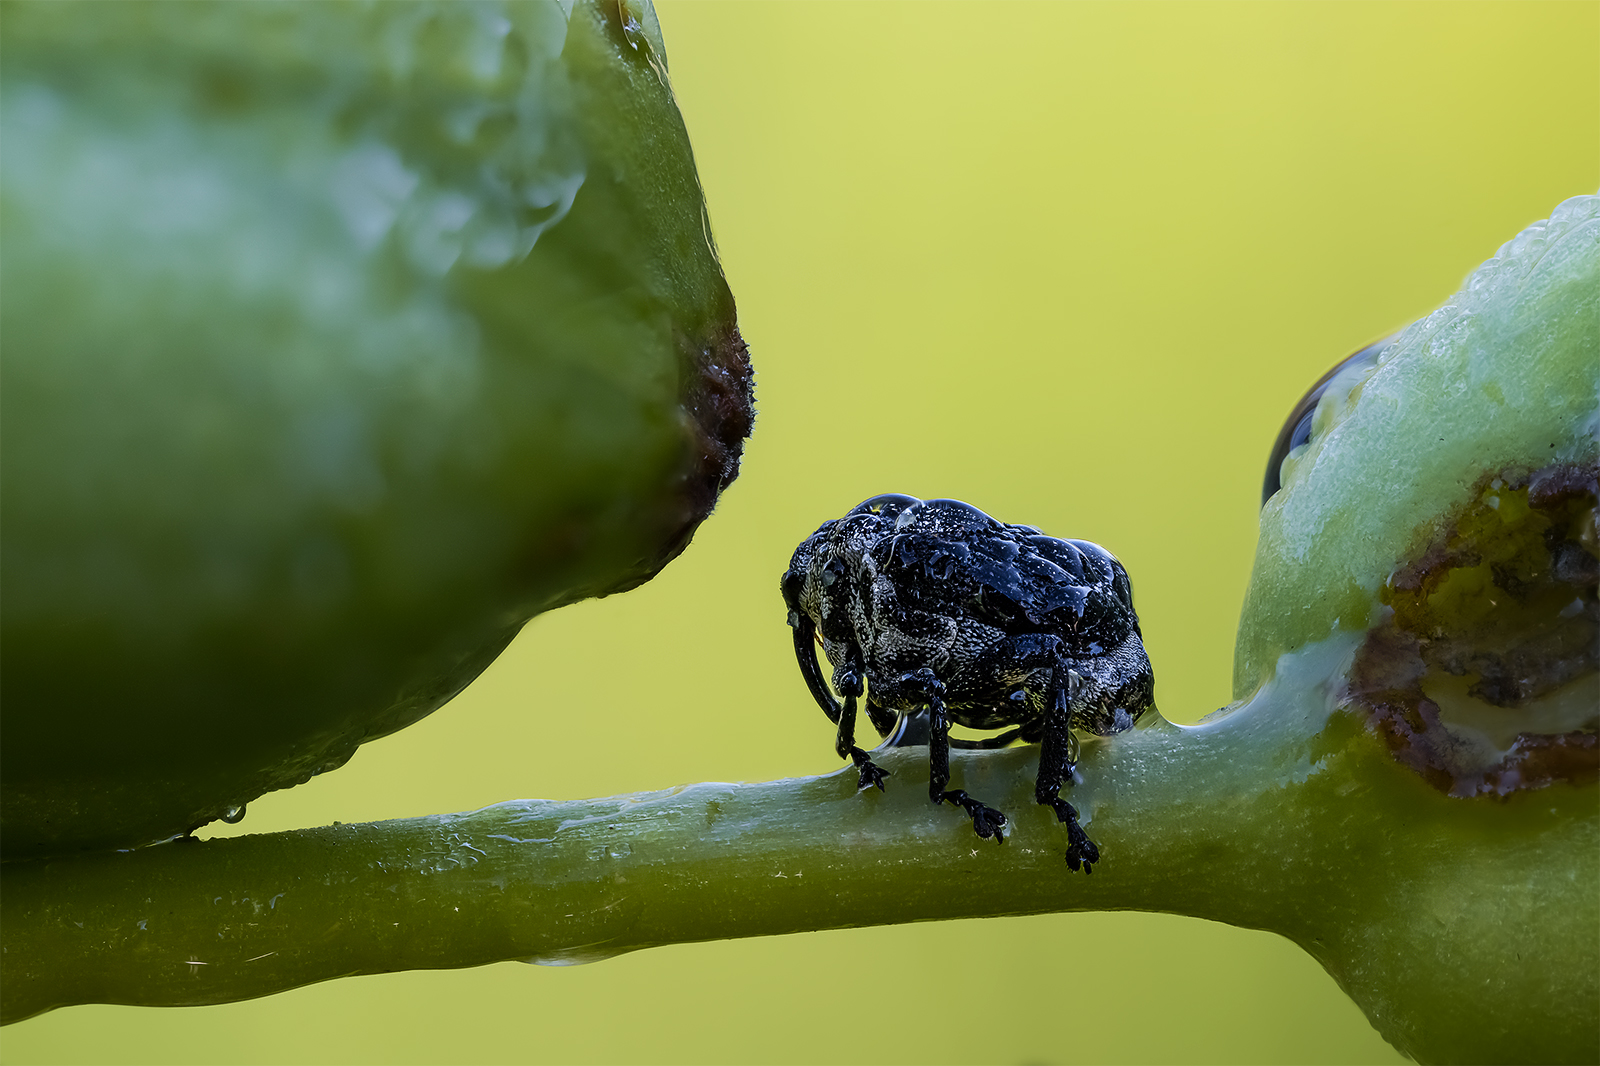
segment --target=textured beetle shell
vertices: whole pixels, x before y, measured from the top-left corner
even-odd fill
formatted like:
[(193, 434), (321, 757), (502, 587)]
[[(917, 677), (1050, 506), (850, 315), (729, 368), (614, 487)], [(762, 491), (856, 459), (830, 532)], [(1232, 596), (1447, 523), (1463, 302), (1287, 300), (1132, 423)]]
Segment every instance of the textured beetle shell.
[[(839, 690), (850, 689), (852, 676), (866, 679), (874, 702), (903, 712), (913, 710), (919, 700), (900, 692), (900, 678), (927, 667), (947, 686), (947, 705), (954, 721), (974, 729), (1033, 723), (1043, 717), (1042, 684), (1029, 684), (1031, 677), (1052, 667), (1022, 663), (997, 649), (1013, 650), (1033, 634), (1060, 641), (1060, 662), (1079, 674), (1098, 698), (1077, 710), (1073, 726), (1102, 735), (1128, 728), (1152, 704), (1153, 675), (1143, 648), (1127, 573), (1111, 554), (1093, 543), (1048, 537), (1032, 526), (1005, 524), (960, 501), (887, 496), (867, 501), (841, 519), (827, 522), (797, 548), (784, 581), (785, 597), (814, 621)], [(852, 646), (861, 649), (862, 662), (852, 661)]]

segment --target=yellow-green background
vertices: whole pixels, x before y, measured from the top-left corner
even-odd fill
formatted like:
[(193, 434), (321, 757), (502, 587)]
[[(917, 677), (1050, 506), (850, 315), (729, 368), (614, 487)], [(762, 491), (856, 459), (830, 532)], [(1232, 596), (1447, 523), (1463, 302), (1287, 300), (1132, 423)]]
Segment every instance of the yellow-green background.
[[(1165, 714), (1189, 722), (1228, 700), (1234, 625), (1252, 554), (1262, 460), (1288, 406), (1334, 359), (1430, 310), (1506, 238), (1600, 180), (1600, 4), (757, 4), (666, 2), (660, 8), (674, 83), (696, 150), (716, 235), (756, 365), (759, 418), (741, 476), (683, 557), (642, 590), (538, 618), (475, 685), (428, 721), (366, 748), (342, 771), (254, 803), (240, 833), (466, 809), (513, 797), (581, 798), (707, 779), (757, 780), (832, 770), (831, 733), (794, 669), (776, 580), (795, 544), (823, 520), (880, 491), (959, 496), (1003, 518), (1106, 544), (1129, 567)], [(0, 1031), (5, 1062), (1399, 1062), (1311, 959), (1273, 935), (1160, 915), (1096, 914), (921, 925), (657, 949), (582, 968), (498, 967), (349, 979), (245, 1004), (195, 1009), (74, 1008)]]

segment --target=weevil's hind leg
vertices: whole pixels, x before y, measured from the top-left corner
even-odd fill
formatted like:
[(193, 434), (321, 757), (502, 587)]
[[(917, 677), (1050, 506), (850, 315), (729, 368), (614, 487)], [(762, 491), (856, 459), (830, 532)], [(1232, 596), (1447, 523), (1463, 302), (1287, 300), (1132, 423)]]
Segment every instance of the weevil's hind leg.
[(1005, 748), (1015, 741), (1023, 738), (1023, 730), (1019, 728), (1013, 728), (993, 737), (970, 740), (958, 738), (951, 738), (949, 742), (951, 747), (958, 750), (995, 750)]
[(924, 708), (903, 714), (899, 717), (892, 731), (885, 739), (883, 747), (890, 748), (925, 746), (929, 744), (928, 716)]
[(929, 794), (934, 803), (949, 802), (961, 806), (971, 818), (976, 832), (981, 838), (1004, 842), (1003, 830), (1007, 820), (1003, 813), (972, 798), (963, 790), (946, 788), (950, 780), (949, 757), (949, 720), (943, 697), (945, 687), (929, 670), (924, 669), (902, 680), (902, 684), (911, 684), (920, 689), (929, 709), (930, 747), (930, 777)]
[(1099, 851), (1079, 824), (1077, 810), (1058, 794), (1074, 770), (1078, 745), (1070, 729), (1073, 701), (1077, 698), (1083, 682), (1077, 673), (1061, 665), (1056, 669), (1052, 680), (1042, 738), (1042, 747), (1035, 794), (1037, 803), (1054, 808), (1059, 820), (1066, 824), (1068, 835), (1067, 864), (1074, 872), (1081, 867), (1086, 874), (1092, 873), (1092, 864), (1099, 861)]
[(842, 689), (845, 699), (838, 723), (836, 750), (840, 758), (850, 758), (859, 772), (858, 792), (876, 786), (881, 792), (884, 778), (891, 773), (873, 763), (867, 753), (855, 744), (855, 727), (857, 715), (858, 700), (862, 692), (862, 683), (859, 672), (853, 670), (841, 679), (844, 683)]

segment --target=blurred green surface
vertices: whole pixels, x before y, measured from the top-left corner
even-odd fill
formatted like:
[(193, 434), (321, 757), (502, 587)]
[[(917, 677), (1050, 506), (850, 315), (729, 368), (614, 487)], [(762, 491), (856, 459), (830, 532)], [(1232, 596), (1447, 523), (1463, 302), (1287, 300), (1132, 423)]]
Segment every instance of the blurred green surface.
[[(685, 556), (640, 591), (537, 619), (483, 677), (437, 716), (363, 750), (344, 770), (258, 802), (234, 833), (458, 810), (516, 796), (586, 797), (705, 779), (755, 780), (832, 769), (831, 733), (794, 674), (775, 583), (789, 550), (820, 521), (876, 491), (959, 496), (1007, 519), (1106, 544), (1129, 567), (1165, 714), (1189, 722), (1228, 700), (1234, 631), (1253, 553), (1261, 463), (1287, 407), (1336, 358), (1430, 310), (1517, 230), (1600, 182), (1599, 5), (790, 6), (667, 4), (661, 11), (677, 96), (689, 126), (721, 251), (760, 376), (761, 414), (742, 478)], [(934, 924), (658, 949), (587, 967), (404, 974), (344, 981), (233, 1006), (165, 1011), (95, 1006), (58, 1011), (0, 1033), (5, 1062), (351, 1061), (1398, 1062), (1314, 961), (1278, 937), (1162, 915), (1101, 914)]]
[(536, 612), (643, 582), (682, 548), (728, 474), (726, 446), (745, 434), (706, 415), (704, 363), (722, 371), (741, 357), (732, 300), (710, 246), (687, 137), (647, 34), (612, 5), (519, 5), (19, 4), (3, 10), (3, 192), (4, 442), (3, 842), (7, 859), (81, 847), (129, 847), (178, 835), (344, 762), (359, 744), (416, 722), (465, 686)]

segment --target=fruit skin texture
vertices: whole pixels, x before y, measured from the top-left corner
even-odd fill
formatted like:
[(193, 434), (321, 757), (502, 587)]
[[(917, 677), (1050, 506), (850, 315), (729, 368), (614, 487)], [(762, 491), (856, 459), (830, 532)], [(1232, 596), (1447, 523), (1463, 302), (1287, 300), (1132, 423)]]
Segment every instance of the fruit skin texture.
[(1341, 630), (1364, 630), (1378, 622), (1379, 591), (1398, 569), (1419, 557), (1445, 521), (1475, 500), (1489, 476), (1527, 474), (1555, 463), (1593, 464), (1600, 456), (1600, 197), (1581, 195), (1559, 205), (1549, 220), (1531, 226), (1505, 245), (1443, 306), (1398, 334), (1366, 378), (1346, 396), (1323, 396), (1307, 450), (1285, 466), (1285, 490), (1265, 503), (1251, 581), (1243, 607), (1234, 663), (1234, 697), (1247, 699), (1274, 671), (1278, 657)]
[[(1295, 847), (1325, 849), (1310, 863), (1286, 862), (1270, 911), (1247, 923), (1282, 932), (1315, 956), (1397, 1050), (1421, 1062), (1594, 1062), (1600, 1051), (1600, 763), (1597, 752), (1595, 473), (1600, 454), (1600, 195), (1570, 199), (1503, 246), (1443, 307), (1400, 333), (1361, 380), (1320, 400), (1308, 446), (1285, 461), (1285, 489), (1267, 502), (1236, 647), (1234, 691), (1254, 703), (1278, 688), (1329, 708), (1325, 723), (1283, 748), (1309, 768), (1289, 811), (1273, 811), (1276, 832)], [(1295, 675), (1321, 649), (1339, 651), (1333, 670)]]
[(708, 229), (687, 137), (671, 94), (658, 28), (647, 4), (554, 5), (18, 5), (3, 12), (0, 189), (0, 313), (3, 317), (3, 846), (7, 858), (78, 848), (133, 846), (184, 832), (258, 796), (343, 764), (358, 745), (425, 717), (477, 676), (534, 613), (638, 585), (681, 551), (736, 470), (752, 417), (749, 364)]

